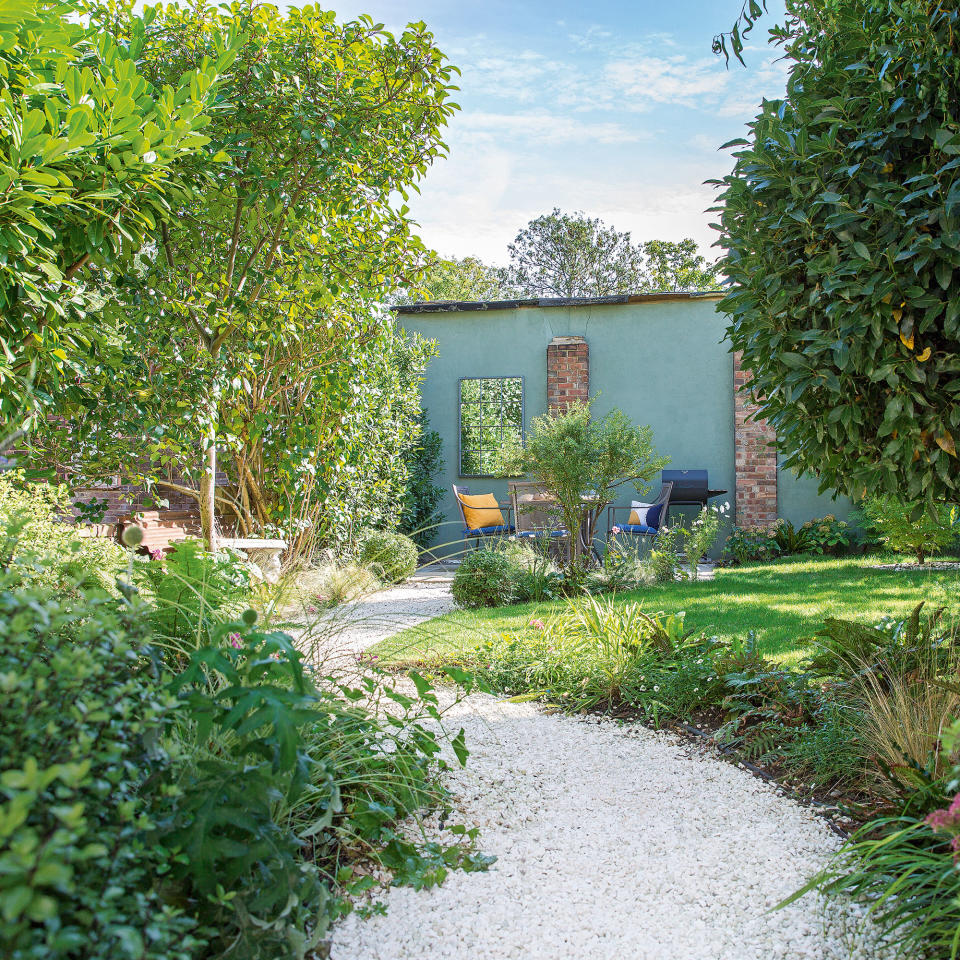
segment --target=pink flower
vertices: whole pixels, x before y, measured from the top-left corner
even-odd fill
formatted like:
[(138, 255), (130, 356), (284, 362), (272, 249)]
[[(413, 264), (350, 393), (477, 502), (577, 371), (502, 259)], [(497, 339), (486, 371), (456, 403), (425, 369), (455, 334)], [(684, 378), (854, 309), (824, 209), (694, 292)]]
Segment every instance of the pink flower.
[(537, 618), (533, 618), (529, 623), (528, 626), (532, 627), (539, 630), (545, 630), (545, 625), (543, 621)]
[(619, 534), (623, 531), (621, 531), (621, 527), (617, 525), (616, 525), (611, 528), (611, 533), (615, 535)]
[(314, 606), (310, 605), (307, 609), (309, 613), (313, 614), (317, 612), (317, 608)]
[(160, 548), (156, 548), (149, 551), (150, 558), (155, 561), (159, 561), (163, 560), (165, 555), (163, 550)]
[(233, 647), (238, 648), (242, 648), (242, 639), (240, 633), (233, 632), (228, 635), (228, 638)]
[(925, 821), (935, 833), (945, 832), (951, 835), (951, 848), (954, 853), (954, 861), (960, 863), (960, 794), (958, 794), (947, 808), (935, 810), (926, 817)]

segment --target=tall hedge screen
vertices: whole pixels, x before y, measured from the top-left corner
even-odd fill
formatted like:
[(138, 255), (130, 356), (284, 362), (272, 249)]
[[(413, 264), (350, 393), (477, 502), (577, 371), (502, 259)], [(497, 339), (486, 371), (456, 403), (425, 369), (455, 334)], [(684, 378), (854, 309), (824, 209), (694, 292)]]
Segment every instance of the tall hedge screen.
[(736, 162), (732, 174), (721, 182), (721, 228), (731, 289), (720, 305), (730, 319), (729, 335), (753, 375), (752, 390), (775, 429), (787, 464), (819, 476), (822, 488), (835, 488), (855, 497), (868, 493), (888, 493), (913, 502), (960, 499), (960, 123), (960, 16), (952, 4), (913, 0), (819, 0), (815, 3), (787, 0), (788, 23), (771, 31), (791, 67), (784, 101), (765, 102), (748, 139), (734, 142)]

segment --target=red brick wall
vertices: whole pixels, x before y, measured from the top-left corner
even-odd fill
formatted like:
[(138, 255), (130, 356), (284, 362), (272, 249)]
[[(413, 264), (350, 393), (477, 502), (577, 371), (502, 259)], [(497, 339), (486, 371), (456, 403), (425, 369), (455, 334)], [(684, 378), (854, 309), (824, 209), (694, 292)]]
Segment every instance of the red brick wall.
[(554, 337), (547, 349), (547, 393), (548, 409), (551, 414), (565, 410), (573, 400), (587, 401), (589, 394), (589, 348), (585, 338), (577, 336)]
[(735, 522), (742, 527), (768, 527), (777, 521), (777, 458), (775, 450), (769, 445), (775, 438), (775, 431), (764, 421), (751, 419), (757, 408), (740, 389), (749, 381), (749, 373), (740, 368), (741, 353), (734, 353), (735, 475), (736, 479)]

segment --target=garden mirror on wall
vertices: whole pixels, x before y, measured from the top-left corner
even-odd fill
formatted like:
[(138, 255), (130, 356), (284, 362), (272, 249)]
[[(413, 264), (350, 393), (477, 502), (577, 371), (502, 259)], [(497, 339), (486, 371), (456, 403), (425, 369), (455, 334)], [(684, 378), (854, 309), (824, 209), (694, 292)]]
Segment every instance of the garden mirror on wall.
[(460, 428), (460, 475), (467, 477), (495, 476), (502, 473), (504, 451), (520, 445), (523, 427), (523, 381), (521, 377), (504, 377), (500, 378), (464, 378), (460, 380), (459, 408)]

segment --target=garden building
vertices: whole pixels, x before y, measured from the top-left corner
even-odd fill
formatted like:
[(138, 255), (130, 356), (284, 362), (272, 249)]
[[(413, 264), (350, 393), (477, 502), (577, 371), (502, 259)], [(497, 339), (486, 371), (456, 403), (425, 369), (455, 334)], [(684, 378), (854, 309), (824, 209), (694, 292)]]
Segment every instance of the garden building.
[[(849, 500), (817, 494), (818, 480), (783, 469), (768, 443), (773, 434), (768, 425), (750, 420), (751, 406), (737, 391), (745, 376), (724, 338), (726, 321), (716, 308), (720, 293), (676, 292), (583, 299), (532, 299), (491, 302), (427, 302), (396, 307), (407, 333), (417, 332), (437, 343), (438, 355), (430, 362), (423, 387), (423, 404), (432, 427), (441, 435), (444, 466), (438, 481), (446, 493), (441, 508), (445, 525), (437, 543), (457, 542), (462, 524), (451, 487), (467, 485), (472, 493), (491, 493), (506, 501), (506, 480), (496, 475), (499, 452), (504, 442), (528, 429), (532, 418), (579, 398), (594, 397), (596, 414), (618, 407), (637, 423), (651, 425), (657, 451), (671, 458), (670, 470), (707, 470), (711, 489), (728, 491), (710, 502), (728, 502), (735, 522), (742, 526), (769, 526), (781, 516), (798, 524), (830, 512), (845, 518), (851, 507)], [(630, 485), (623, 486), (619, 503), (625, 505), (638, 496)]]

